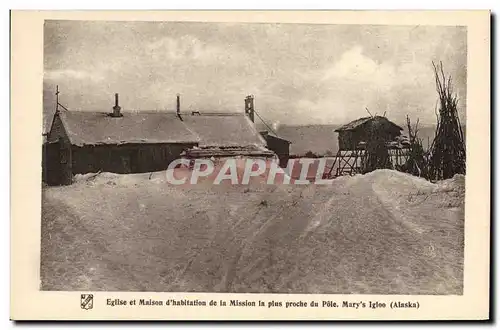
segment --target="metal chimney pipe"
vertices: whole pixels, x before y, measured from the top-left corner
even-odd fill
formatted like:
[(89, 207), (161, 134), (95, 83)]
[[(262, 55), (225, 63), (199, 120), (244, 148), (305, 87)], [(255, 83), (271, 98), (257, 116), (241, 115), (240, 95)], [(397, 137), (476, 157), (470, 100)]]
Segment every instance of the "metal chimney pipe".
[(119, 105), (119, 97), (118, 93), (115, 93), (115, 106), (113, 108), (113, 112), (112, 116), (115, 117), (120, 117), (122, 116), (121, 111), (121, 107)]

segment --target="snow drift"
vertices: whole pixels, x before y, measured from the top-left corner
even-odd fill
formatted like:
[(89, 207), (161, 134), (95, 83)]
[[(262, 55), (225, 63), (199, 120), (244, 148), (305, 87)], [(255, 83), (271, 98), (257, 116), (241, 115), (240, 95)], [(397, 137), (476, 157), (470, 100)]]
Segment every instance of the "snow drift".
[(161, 174), (118, 175), (106, 173), (79, 178), (73, 186), (44, 188), (42, 212), (42, 290), (248, 292), (396, 294), (461, 294), (463, 289), (464, 209), (464, 176), (459, 176), (436, 184), (399, 172), (388, 170), (378, 170), (368, 174), (336, 178), (332, 185), (270, 186), (257, 181), (245, 186), (172, 186), (164, 183)]

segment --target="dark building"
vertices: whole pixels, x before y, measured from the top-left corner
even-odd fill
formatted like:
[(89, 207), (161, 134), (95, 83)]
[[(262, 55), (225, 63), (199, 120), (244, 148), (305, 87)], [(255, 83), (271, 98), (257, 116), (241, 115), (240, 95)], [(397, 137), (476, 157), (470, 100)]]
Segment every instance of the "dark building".
[(286, 167), (288, 163), (290, 156), (290, 146), (291, 142), (283, 138), (277, 136), (267, 131), (261, 131), (261, 135), (263, 136), (266, 141), (267, 148), (271, 150), (278, 156), (279, 160), (280, 167)]
[(355, 120), (335, 130), (338, 134), (339, 146), (339, 150), (354, 150), (359, 148), (375, 137), (385, 142), (389, 143), (396, 140), (401, 134), (402, 128), (390, 121), (386, 117), (380, 116), (376, 116), (372, 117), (366, 117)]
[(406, 160), (406, 156), (403, 149), (408, 145), (401, 133), (403, 129), (383, 116), (374, 116), (372, 117), (366, 117), (355, 120), (335, 130), (338, 134), (339, 149), (326, 177), (334, 177), (347, 174), (352, 175), (358, 173), (365, 173), (380, 168), (393, 168), (393, 164), (398, 166)]
[(102, 172), (127, 173), (138, 173), (165, 170), (172, 161), (181, 157), (194, 158), (236, 156), (275, 157), (274, 153), (266, 148), (266, 141), (258, 132), (249, 117), (244, 113), (201, 113), (181, 114), (180, 109), (180, 99), (177, 97), (177, 112), (142, 111), (132, 112), (122, 112), (116, 94), (115, 105), (112, 112), (66, 111), (56, 111), (43, 149), (43, 180), (50, 185), (60, 185), (71, 184), (73, 175), (77, 174)]
[(147, 112), (125, 113), (119, 117), (115, 117), (107, 113), (75, 111), (63, 111), (55, 113), (51, 129), (48, 135), (48, 144), (46, 148), (47, 184), (70, 184), (73, 175), (101, 171), (119, 173), (138, 173), (165, 169), (171, 161), (177, 158), (183, 150), (198, 145), (199, 138), (177, 119), (176, 114)]

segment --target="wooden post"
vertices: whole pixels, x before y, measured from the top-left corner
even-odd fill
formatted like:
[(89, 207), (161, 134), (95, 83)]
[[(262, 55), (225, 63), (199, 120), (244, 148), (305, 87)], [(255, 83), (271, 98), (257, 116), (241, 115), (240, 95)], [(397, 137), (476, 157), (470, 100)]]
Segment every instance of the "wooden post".
[(56, 85), (56, 94), (55, 92), (56, 98), (56, 102), (55, 111), (56, 113), (59, 112), (59, 92), (58, 85)]

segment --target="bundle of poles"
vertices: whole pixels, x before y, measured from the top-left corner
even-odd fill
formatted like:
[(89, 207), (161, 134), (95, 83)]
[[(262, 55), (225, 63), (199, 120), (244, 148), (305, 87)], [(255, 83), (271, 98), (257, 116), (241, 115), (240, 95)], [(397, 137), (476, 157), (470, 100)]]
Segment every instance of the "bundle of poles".
[(422, 140), (418, 136), (418, 127), (419, 121), (417, 118), (416, 124), (412, 127), (411, 120), (407, 114), (407, 126), (409, 138), (409, 156), (407, 161), (402, 170), (413, 175), (421, 177), (428, 177), (428, 169), (427, 162), (424, 149), (422, 145)]
[[(446, 76), (444, 72), (442, 62), (437, 65), (432, 61), (434, 70), (439, 109), (436, 113), (437, 123), (434, 140), (425, 152), (422, 141), (418, 136), (418, 118), (414, 126), (407, 114), (407, 125), (409, 137), (409, 153), (406, 163), (397, 169), (433, 181), (452, 178), (456, 174), (466, 174), (466, 161), (465, 138), (458, 114), (458, 99), (453, 90), (451, 76)], [(388, 150), (385, 138), (379, 134), (378, 130), (374, 129), (369, 131), (365, 147), (365, 153), (361, 160), (361, 172), (365, 173), (384, 168), (395, 168)]]
[(465, 174), (466, 166), (466, 161), (465, 140), (457, 109), (458, 100), (456, 96), (453, 92), (451, 75), (447, 77), (444, 73), (442, 62), (437, 65), (433, 62), (437, 92), (439, 97), (439, 110), (436, 114), (437, 118), (437, 125), (435, 137), (429, 149), (427, 158), (428, 160), (427, 168), (428, 172), (426, 176), (431, 180), (441, 180), (450, 178), (457, 174)]

